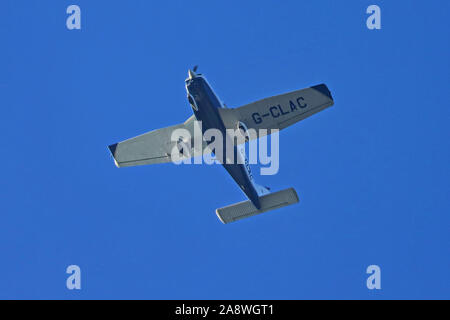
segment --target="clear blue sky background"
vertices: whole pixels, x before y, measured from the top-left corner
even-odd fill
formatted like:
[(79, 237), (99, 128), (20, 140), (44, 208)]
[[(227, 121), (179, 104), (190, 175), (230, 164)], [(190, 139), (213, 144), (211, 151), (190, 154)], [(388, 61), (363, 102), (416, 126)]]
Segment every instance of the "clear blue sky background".
[[(28, 1), (4, 0), (0, 2), (1, 189), (0, 240), (0, 298), (47, 298), (68, 299), (87, 298), (209, 299), (398, 298), (450, 298), (450, 187), (449, 23), (450, 1), (195, 1)], [(325, 82), (334, 95), (336, 106), (281, 132), (281, 159), (279, 175), (258, 179), (276, 190), (294, 186), (302, 201), (297, 205), (229, 225), (220, 224), (214, 209), (245, 199), (225, 170), (218, 166), (176, 166), (172, 164), (116, 169), (107, 149), (109, 144), (155, 129), (185, 121), (191, 114), (183, 85), (189, 68), (198, 63), (221, 98), (232, 108), (261, 98)], [(82, 271), (82, 291), (68, 291), (65, 286), (67, 265), (78, 264)], [(82, 9), (82, 31), (66, 30), (66, 7), (74, 2)], [(366, 27), (366, 7), (375, 3), (382, 8), (382, 31), (369, 31)], [(366, 289), (366, 268), (375, 263), (382, 269), (382, 290), (376, 292)]]

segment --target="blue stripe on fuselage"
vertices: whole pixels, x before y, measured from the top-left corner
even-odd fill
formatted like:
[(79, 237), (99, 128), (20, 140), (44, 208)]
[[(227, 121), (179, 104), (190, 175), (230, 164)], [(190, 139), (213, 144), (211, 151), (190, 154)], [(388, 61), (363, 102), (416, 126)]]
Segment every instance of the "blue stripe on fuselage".
[[(224, 140), (223, 145), (224, 149), (223, 154), (225, 157), (226, 144), (229, 139), (226, 134), (226, 129), (218, 110), (222, 105), (205, 79), (201, 75), (186, 81), (186, 88), (188, 92), (194, 99), (197, 105), (198, 110), (193, 110), (197, 120), (202, 121), (202, 131), (203, 135), (208, 129), (217, 129), (221, 131)], [(243, 164), (226, 164), (224, 159), (221, 159), (224, 167), (258, 210), (261, 208), (258, 194), (250, 180), (247, 170)], [(234, 154), (236, 155), (238, 151), (236, 145), (234, 148)]]

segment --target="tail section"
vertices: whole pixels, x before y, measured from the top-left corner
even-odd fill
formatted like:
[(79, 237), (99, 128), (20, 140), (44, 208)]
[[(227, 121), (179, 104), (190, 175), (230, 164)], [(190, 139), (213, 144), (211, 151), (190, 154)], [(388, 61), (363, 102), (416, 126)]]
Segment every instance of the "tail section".
[(219, 219), (225, 224), (273, 210), (294, 204), (300, 202), (296, 191), (292, 188), (260, 196), (261, 209), (259, 210), (252, 204), (250, 200), (245, 201), (230, 205), (216, 210), (216, 213)]

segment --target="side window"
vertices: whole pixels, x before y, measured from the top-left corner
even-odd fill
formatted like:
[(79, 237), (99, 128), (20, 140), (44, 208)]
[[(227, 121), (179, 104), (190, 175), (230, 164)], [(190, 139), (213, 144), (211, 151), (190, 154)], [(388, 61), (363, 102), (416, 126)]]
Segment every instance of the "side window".
[(196, 111), (198, 111), (198, 109), (197, 105), (195, 101), (189, 93), (188, 98), (188, 100), (192, 108)]

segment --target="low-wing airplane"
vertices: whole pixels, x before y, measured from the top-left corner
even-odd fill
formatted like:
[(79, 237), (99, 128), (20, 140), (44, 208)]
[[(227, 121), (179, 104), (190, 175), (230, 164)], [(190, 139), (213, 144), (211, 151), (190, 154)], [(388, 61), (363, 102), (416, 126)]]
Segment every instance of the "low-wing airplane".
[[(184, 123), (156, 130), (109, 146), (117, 167), (123, 167), (172, 162), (172, 148), (177, 147), (185, 158), (198, 155), (198, 150), (194, 150), (192, 142), (187, 144), (182, 141), (172, 141), (171, 135), (174, 130), (182, 128), (188, 130), (194, 138), (194, 124), (195, 120), (202, 121), (202, 134), (212, 128), (220, 130), (224, 138), (224, 147), (230, 138), (227, 134), (227, 129), (237, 129), (245, 131), (253, 129), (260, 134), (247, 136), (247, 141), (258, 138), (275, 130), (280, 130), (327, 108), (334, 104), (332, 96), (326, 85), (322, 84), (261, 100), (236, 108), (227, 108), (214, 92), (204, 75), (197, 73), (197, 66), (188, 71), (188, 77), (185, 81), (188, 100), (194, 114), (188, 119)], [(224, 159), (220, 159), (224, 167), (246, 195), (249, 200), (227, 206), (216, 210), (216, 214), (223, 223), (227, 223), (293, 204), (299, 201), (296, 191), (292, 188), (272, 193), (268, 189), (255, 183), (246, 159), (242, 144), (234, 144), (234, 154), (242, 161), (234, 161), (230, 164)], [(187, 152), (182, 152), (188, 146), (192, 149)], [(203, 146), (208, 143), (203, 140)]]

